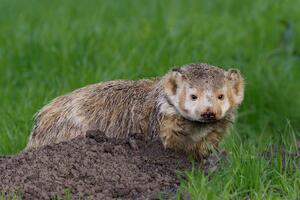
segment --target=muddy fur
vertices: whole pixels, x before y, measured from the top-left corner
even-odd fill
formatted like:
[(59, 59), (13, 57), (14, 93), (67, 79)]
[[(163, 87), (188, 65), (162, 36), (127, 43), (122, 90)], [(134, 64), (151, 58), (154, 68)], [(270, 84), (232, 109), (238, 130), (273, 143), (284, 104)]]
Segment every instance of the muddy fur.
[[(136, 81), (124, 80), (111, 81), (90, 85), (76, 90), (68, 94), (56, 98), (40, 110), (36, 115), (33, 129), (26, 148), (36, 147), (53, 143), (57, 143), (83, 135), (90, 130), (99, 130), (109, 137), (126, 137), (131, 133), (143, 134), (146, 137), (154, 137), (159, 136), (166, 148), (179, 149), (195, 155), (206, 155), (210, 146), (216, 148), (220, 140), (233, 122), (235, 113), (243, 98), (243, 80), (238, 70), (231, 70), (227, 71), (207, 64), (190, 64), (169, 71), (165, 76), (153, 79)], [(220, 113), (220, 119), (208, 122), (199, 121), (195, 118), (195, 114), (191, 114), (190, 106), (187, 102), (187, 94), (189, 89), (180, 89), (181, 85), (190, 85), (187, 88), (195, 87), (199, 96), (208, 89), (214, 91), (226, 85), (228, 96), (227, 100), (229, 107), (223, 117)], [(223, 104), (219, 102), (215, 104), (210, 108), (218, 114), (217, 106)], [(196, 112), (198, 114), (202, 112), (203, 107), (199, 101)]]
[(125, 137), (130, 133), (142, 133), (151, 136), (158, 133), (159, 124), (158, 106), (155, 101), (160, 92), (159, 80), (126, 81), (113, 81), (91, 85), (74, 91), (69, 94), (56, 98), (49, 104), (44, 107), (36, 116), (35, 124), (31, 136), (29, 140), (28, 147), (34, 147), (52, 143), (56, 143), (73, 138), (83, 134), (89, 130), (100, 130), (112, 137)]

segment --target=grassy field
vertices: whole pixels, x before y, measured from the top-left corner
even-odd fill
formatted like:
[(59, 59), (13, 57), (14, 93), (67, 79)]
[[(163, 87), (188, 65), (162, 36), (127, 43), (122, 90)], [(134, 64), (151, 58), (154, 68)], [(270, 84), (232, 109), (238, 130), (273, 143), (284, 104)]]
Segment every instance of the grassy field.
[(219, 171), (209, 178), (196, 170), (188, 173), (188, 180), (182, 182), (182, 189), (189, 191), (195, 199), (243, 199), (247, 197), (254, 199), (300, 199), (300, 170), (282, 166), (280, 154), (275, 155), (272, 162), (267, 162), (260, 154), (271, 144), (281, 145), (293, 152), (300, 128), (300, 0), (247, 0), (243, 1), (229, 0), (145, 1), (110, 0), (104, 1), (55, 0), (51, 1), (27, 0), (0, 0), (0, 154), (16, 154), (25, 147), (30, 132), (33, 114), (51, 99), (79, 87), (92, 83), (113, 79), (136, 79), (162, 75), (171, 67), (193, 62), (205, 62), (219, 66), (240, 68), (247, 82), (245, 100), (239, 114), (238, 120), (230, 136), (224, 140), (223, 146), (229, 153), (229, 165), (224, 165)]

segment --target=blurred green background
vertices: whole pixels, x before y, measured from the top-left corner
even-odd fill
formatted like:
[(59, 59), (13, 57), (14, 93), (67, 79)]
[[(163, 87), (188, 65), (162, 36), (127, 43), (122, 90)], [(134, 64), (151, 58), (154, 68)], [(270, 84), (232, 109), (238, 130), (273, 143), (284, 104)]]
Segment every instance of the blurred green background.
[[(263, 162), (256, 161), (261, 172), (247, 162), (254, 158), (260, 159), (258, 152), (271, 144), (279, 144), (291, 149), (299, 136), (300, 119), (300, 0), (211, 0), (161, 1), (131, 0), (84, 1), (74, 0), (25, 0), (0, 0), (0, 150), (0, 154), (16, 154), (25, 147), (31, 128), (34, 113), (53, 98), (88, 84), (113, 79), (137, 79), (163, 75), (169, 68), (189, 63), (203, 62), (226, 68), (235, 67), (240, 69), (246, 79), (246, 94), (244, 103), (240, 110), (238, 120), (230, 136), (224, 141), (224, 147), (235, 156), (230, 159), (237, 162), (231, 169), (240, 172), (236, 177), (232, 175), (233, 171), (219, 175), (225, 180), (224, 185), (212, 190), (212, 198), (221, 195), (237, 194), (232, 197), (244, 197), (249, 195), (258, 199), (267, 193), (271, 199), (285, 194), (291, 198), (300, 195), (292, 189), (299, 186), (299, 173), (291, 179), (284, 177), (280, 171), (280, 165), (271, 167)], [(190, 189), (196, 196), (202, 193), (202, 185), (205, 194), (209, 194), (209, 181), (199, 174), (199, 180), (195, 182), (197, 190)], [(234, 182), (249, 177), (257, 182)], [(270, 171), (276, 173), (280, 177), (269, 182), (270, 176), (275, 176)], [(273, 191), (273, 185), (283, 193)], [(234, 181), (229, 182), (231, 176), (235, 177)]]

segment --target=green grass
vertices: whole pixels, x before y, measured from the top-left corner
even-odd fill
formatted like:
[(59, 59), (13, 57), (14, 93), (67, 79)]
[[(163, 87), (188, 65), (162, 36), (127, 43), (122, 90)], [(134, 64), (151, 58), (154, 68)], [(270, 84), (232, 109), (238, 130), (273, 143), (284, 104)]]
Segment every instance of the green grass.
[(145, 1), (110, 0), (104, 1), (55, 0), (51, 1), (27, 0), (0, 0), (0, 154), (16, 154), (25, 147), (32, 124), (32, 118), (35, 112), (50, 100), (55, 97), (87, 84), (113, 79), (136, 79), (162, 75), (171, 67), (193, 62), (205, 62), (220, 66), (240, 68), (247, 82), (245, 101), (240, 111), (238, 120), (230, 136), (226, 138), (223, 145), (229, 153), (230, 164), (223, 166), (219, 172), (208, 178), (196, 170), (188, 173), (189, 177), (181, 186), (189, 191), (195, 199), (242, 199), (248, 197), (252, 199), (276, 199), (280, 198), (291, 199), (300, 198), (300, 170), (283, 170), (279, 162), (269, 163), (261, 157), (261, 153), (271, 143), (282, 145), (289, 149), (293, 148), (300, 129), (300, 35), (300, 0), (229, 0)]
[(21, 200), (23, 196), (22, 194), (14, 192), (9, 193), (5, 193), (1, 191), (0, 192), (0, 200)]

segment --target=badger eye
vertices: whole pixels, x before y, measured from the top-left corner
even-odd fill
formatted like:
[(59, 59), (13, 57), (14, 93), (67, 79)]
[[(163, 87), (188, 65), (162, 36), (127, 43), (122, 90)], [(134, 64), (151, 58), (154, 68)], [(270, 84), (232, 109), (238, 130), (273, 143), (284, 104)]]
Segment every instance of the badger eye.
[(191, 95), (191, 99), (195, 101), (198, 97), (195, 95)]
[(224, 99), (224, 95), (222, 94), (218, 96), (219, 101), (220, 100), (223, 100)]

